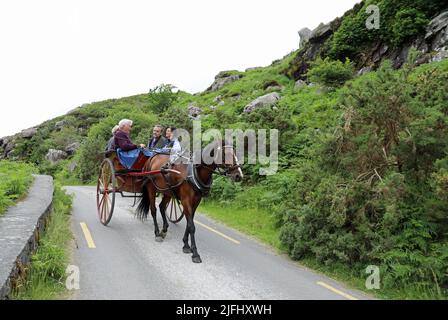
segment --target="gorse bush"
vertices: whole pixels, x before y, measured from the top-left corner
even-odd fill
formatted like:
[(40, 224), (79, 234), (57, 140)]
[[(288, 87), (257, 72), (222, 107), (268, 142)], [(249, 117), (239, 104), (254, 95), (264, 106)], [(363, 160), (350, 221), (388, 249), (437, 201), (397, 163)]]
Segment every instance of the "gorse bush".
[(338, 60), (337, 61), (333, 61), (328, 58), (324, 59), (318, 59), (312, 63), (311, 68), (307, 73), (308, 79), (312, 82), (320, 84), (329, 88), (333, 88), (342, 86), (346, 82), (352, 79), (354, 75), (354, 68), (352, 64), (348, 58), (344, 63)]

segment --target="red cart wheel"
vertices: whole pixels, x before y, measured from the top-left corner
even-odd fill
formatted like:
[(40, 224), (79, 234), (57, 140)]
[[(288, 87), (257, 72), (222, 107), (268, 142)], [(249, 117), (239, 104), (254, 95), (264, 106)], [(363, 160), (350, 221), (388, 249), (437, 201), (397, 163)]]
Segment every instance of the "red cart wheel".
[(109, 159), (105, 159), (102, 163), (98, 180), (97, 185), (97, 209), (99, 218), (101, 223), (106, 226), (110, 221), (112, 217), (114, 209), (115, 201), (116, 180), (115, 176), (115, 172), (112, 161)]
[(174, 197), (172, 197), (170, 201), (168, 203), (165, 212), (169, 221), (175, 224), (179, 223), (182, 219), (184, 215), (182, 203)]

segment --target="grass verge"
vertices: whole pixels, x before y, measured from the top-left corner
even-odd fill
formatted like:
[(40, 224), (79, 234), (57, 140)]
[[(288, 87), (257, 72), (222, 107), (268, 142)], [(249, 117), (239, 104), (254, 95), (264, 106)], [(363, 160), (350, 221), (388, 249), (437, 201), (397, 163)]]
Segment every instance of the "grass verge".
[(37, 170), (34, 166), (25, 163), (2, 160), (0, 163), (0, 216), (11, 206), (21, 199), (26, 196), (27, 191), (33, 180), (32, 174), (37, 172)]
[(69, 252), (69, 245), (72, 238), (72, 233), (70, 223), (70, 216), (71, 212), (72, 198), (63, 191), (59, 183), (56, 183), (53, 201), (53, 208), (44, 234), (39, 243), (39, 247), (33, 256), (32, 261), (27, 278), (19, 282), (14, 295), (14, 299), (25, 300), (44, 300), (63, 299), (67, 293), (65, 289), (65, 271), (70, 259)]
[(212, 218), (246, 234), (252, 236), (269, 245), (281, 251), (281, 246), (278, 235), (278, 229), (275, 228), (275, 220), (269, 213), (255, 209), (250, 209), (228, 206), (224, 206), (214, 201), (203, 201), (199, 207), (198, 211)]

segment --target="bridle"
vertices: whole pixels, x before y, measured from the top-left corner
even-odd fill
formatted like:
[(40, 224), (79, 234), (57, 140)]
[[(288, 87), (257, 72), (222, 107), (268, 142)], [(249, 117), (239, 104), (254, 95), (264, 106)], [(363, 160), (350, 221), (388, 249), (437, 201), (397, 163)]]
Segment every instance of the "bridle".
[(230, 172), (238, 168), (241, 168), (241, 166), (238, 162), (237, 158), (234, 151), (234, 147), (231, 145), (225, 145), (216, 149), (221, 152), (221, 149), (226, 149), (231, 148), (233, 151), (233, 156), (234, 164), (228, 164), (224, 163), (219, 165), (215, 163), (217, 162), (217, 158), (219, 154), (218, 151), (214, 157), (214, 161), (213, 161), (216, 165), (216, 167), (212, 169), (208, 166), (200, 165), (195, 165), (197, 166), (201, 166), (205, 168), (215, 174), (217, 174), (223, 176), (228, 176)]

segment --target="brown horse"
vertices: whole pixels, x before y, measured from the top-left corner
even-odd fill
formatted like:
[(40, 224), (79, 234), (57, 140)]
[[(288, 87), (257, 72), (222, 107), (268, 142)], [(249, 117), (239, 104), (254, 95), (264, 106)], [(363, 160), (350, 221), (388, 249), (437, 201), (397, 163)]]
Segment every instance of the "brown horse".
[[(161, 242), (165, 237), (169, 226), (167, 220), (165, 211), (170, 200), (174, 197), (180, 201), (183, 207), (183, 212), (187, 221), (187, 225), (183, 239), (184, 244), (183, 248), (183, 252), (187, 254), (192, 253), (192, 261), (196, 263), (202, 262), (197, 250), (195, 239), (195, 229), (194, 218), (195, 212), (201, 201), (202, 197), (208, 193), (212, 184), (212, 174), (217, 173), (230, 177), (233, 181), (238, 182), (242, 180), (243, 176), (234, 148), (231, 144), (226, 144), (222, 140), (210, 145), (206, 150), (213, 160), (206, 164), (202, 159), (200, 164), (194, 164), (190, 158), (188, 164), (184, 163), (175, 164), (170, 168), (179, 172), (179, 174), (169, 172), (151, 177), (144, 185), (142, 192), (142, 198), (137, 209), (136, 214), (141, 220), (146, 219), (150, 210), (154, 223), (156, 241)], [(170, 156), (159, 154), (149, 159), (145, 164), (144, 171), (161, 170), (169, 163)], [(156, 203), (156, 196), (157, 192), (161, 192), (163, 197), (159, 207), (163, 221), (162, 231), (160, 232), (156, 217), (157, 210)], [(191, 240), (191, 246), (189, 245), (188, 240), (189, 235)]]

